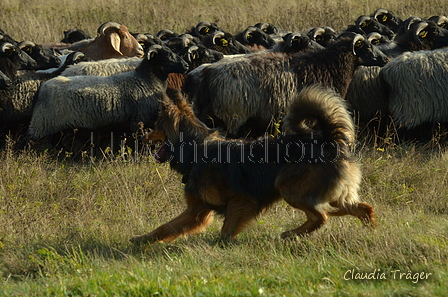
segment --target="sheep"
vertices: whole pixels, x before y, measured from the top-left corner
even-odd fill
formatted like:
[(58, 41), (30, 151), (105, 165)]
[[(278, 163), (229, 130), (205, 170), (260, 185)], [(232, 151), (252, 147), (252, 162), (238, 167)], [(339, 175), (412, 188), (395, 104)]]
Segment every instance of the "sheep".
[(323, 26), (325, 27), (316, 27), (307, 31), (306, 33), (309, 38), (314, 41), (323, 46), (324, 47), (328, 46), (328, 44), (332, 42), (337, 38), (339, 34), (332, 28), (327, 26)]
[(268, 34), (261, 29), (254, 26), (250, 26), (243, 31), (235, 35), (235, 39), (245, 46), (249, 48), (251, 52), (254, 52), (262, 50), (266, 50), (272, 48), (277, 42)]
[(193, 27), (185, 32), (187, 33), (200, 38), (202, 39), (204, 37), (212, 34), (217, 31), (223, 31), (222, 29), (217, 26), (217, 24), (208, 22), (207, 21), (203, 21), (198, 23), (195, 27)]
[(49, 49), (45, 49), (40, 45), (34, 43), (30, 41), (21, 41), (17, 46), (31, 57), (37, 62), (36, 70), (42, 70), (52, 68), (59, 67), (62, 63), (59, 57), (54, 54), (53, 50)]
[(84, 31), (80, 29), (70, 29), (63, 32), (64, 34), (64, 38), (60, 41), (63, 43), (67, 43), (72, 44), (79, 41), (89, 39), (91, 39), (90, 35), (89, 35)]
[(132, 131), (136, 131), (141, 121), (147, 128), (153, 126), (157, 116), (159, 101), (166, 90), (166, 80), (170, 72), (186, 73), (189, 65), (165, 46), (155, 45), (148, 49), (143, 60), (135, 70), (116, 74), (107, 77), (93, 76), (56, 77), (44, 83), (41, 87), (37, 95), (27, 136), (27, 140), (37, 140), (45, 136), (61, 131), (72, 128), (98, 129), (112, 127), (127, 127)]
[(370, 16), (364, 15), (361, 16), (356, 19), (355, 24), (356, 25), (352, 25), (346, 28), (345, 31), (353, 32), (365, 35), (372, 32), (377, 32), (381, 34), (386, 36), (391, 39), (394, 37), (395, 33), (390, 29), (384, 25), (379, 22), (376, 18)]
[[(316, 83), (320, 83), (327, 87), (333, 87), (340, 95), (345, 96), (350, 81), (355, 70), (358, 65), (378, 65), (383, 66), (388, 60), (386, 56), (374, 47), (362, 36), (358, 34), (350, 34), (350, 36), (342, 36), (323, 50), (290, 56), (276, 53), (253, 54), (230, 60), (225, 60), (202, 67), (202, 79), (193, 99), (194, 105), (199, 118), (210, 124), (210, 118), (215, 121), (215, 126), (224, 127), (231, 137), (242, 137), (246, 135), (248, 128), (252, 129), (251, 136), (258, 136), (265, 132), (272, 119), (279, 120), (293, 95), (300, 91), (304, 86)], [(250, 127), (251, 122), (257, 125)]]
[(378, 48), (390, 57), (394, 58), (408, 51), (429, 50), (443, 47), (448, 45), (448, 30), (438, 26), (433, 22), (421, 21), (421, 19), (417, 17), (410, 17), (403, 24), (403, 33), (398, 34), (389, 42), (383, 43), (378, 46)]
[(164, 42), (165, 42), (175, 37), (178, 37), (179, 35), (179, 34), (170, 29), (163, 29), (159, 31), (158, 31), (155, 36)]
[(204, 36), (201, 40), (204, 46), (211, 49), (221, 52), (226, 55), (243, 54), (247, 54), (252, 52), (249, 49), (236, 40), (232, 34), (221, 31), (215, 31), (214, 33)]
[(394, 32), (397, 33), (399, 29), (402, 25), (403, 24), (403, 20), (392, 12), (388, 10), (382, 8), (378, 8), (371, 16), (374, 18), (380, 23), (384, 25)]
[[(87, 56), (93, 60), (98, 60), (111, 58), (132, 57), (136, 56), (138, 57), (142, 57), (144, 53), (142, 47), (130, 33), (126, 26), (113, 22), (106, 22), (99, 27), (98, 31), (98, 35), (94, 40), (89, 42), (84, 46), (75, 50), (82, 52)], [(74, 50), (77, 42), (68, 48)]]
[(282, 41), (276, 44), (271, 50), (273, 52), (281, 52), (291, 54), (308, 51), (308, 50), (313, 51), (323, 49), (324, 47), (315, 41), (310, 39), (305, 33), (299, 32), (293, 32), (287, 34), (283, 36)]
[(428, 123), (431, 125), (448, 122), (448, 66), (446, 62), (448, 59), (448, 48), (429, 51), (407, 52), (394, 59), (380, 71), (380, 77), (388, 87), (389, 109), (391, 115), (398, 126), (407, 130), (411, 130)]
[(34, 96), (43, 82), (59, 75), (71, 62), (75, 62), (81, 58), (78, 56), (84, 56), (84, 54), (77, 52), (75, 52), (70, 55), (61, 68), (56, 71), (50, 73), (28, 72), (21, 75), (14, 76), (9, 86), (3, 90), (0, 90), (0, 127), (11, 131), (12, 132), (19, 131), (22, 126), (27, 124), (30, 118)]
[(32, 70), (36, 68), (37, 62), (33, 59), (27, 54), (21, 50), (16, 46), (8, 42), (0, 42), (0, 70), (7, 76), (12, 80), (15, 77), (17, 70)]

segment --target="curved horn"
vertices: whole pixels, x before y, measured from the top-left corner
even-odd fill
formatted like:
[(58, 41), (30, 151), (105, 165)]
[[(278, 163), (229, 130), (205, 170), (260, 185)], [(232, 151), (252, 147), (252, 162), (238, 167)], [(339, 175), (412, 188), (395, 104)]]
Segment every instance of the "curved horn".
[(287, 35), (285, 41), (288, 46), (288, 47), (292, 48), (293, 46), (293, 42), (296, 41), (300, 41), (298, 40), (304, 41), (304, 36), (299, 32), (295, 33), (292, 33)]
[(378, 40), (379, 42), (382, 36), (380, 33), (376, 32), (372, 32), (367, 35), (367, 39), (370, 43), (374, 44), (373, 40)]
[(255, 31), (257, 31), (258, 28), (253, 26), (251, 26), (247, 28), (246, 29), (243, 34), (243, 39), (245, 43), (250, 43), (249, 38), (251, 33)]
[(446, 28), (446, 24), (448, 23), (448, 17), (444, 16), (439, 16), (433, 20), (437, 25), (441, 27)]
[(1, 53), (2, 52), (4, 52), (8, 49), (12, 49), (14, 48), (13, 44), (6, 42), (2, 44), (0, 48)]
[(366, 39), (360, 34), (356, 34), (354, 38), (353, 37), (352, 48), (353, 54), (356, 55), (356, 50), (355, 52), (356, 45), (358, 42), (363, 41)]
[(423, 20), (419, 17), (415, 16), (412, 16), (405, 20), (405, 21), (403, 25), (404, 27), (405, 32), (408, 33), (410, 30), (412, 25), (418, 22), (422, 21)]
[(420, 35), (425, 28), (429, 26), (429, 23), (427, 22), (419, 22), (421, 23), (417, 24), (415, 28), (413, 33), (414, 39), (418, 44), (422, 45), (423, 43), (422, 44), (421, 38), (425, 38), (426, 37), (426, 33), (424, 36), (420, 36)]
[(115, 28), (120, 29), (121, 25), (119, 23), (113, 22), (107, 22), (103, 24), (98, 28), (98, 34), (103, 35), (104, 35), (105, 30), (107, 30), (109, 28)]
[(184, 34), (182, 37), (182, 47), (189, 47), (190, 45), (193, 41), (194, 37), (190, 34)]
[(209, 33), (211, 24), (212, 23), (204, 21), (199, 23), (198, 23), (195, 28), (195, 34), (198, 36), (203, 36)]
[(148, 60), (152, 58), (152, 53), (157, 52), (157, 51), (162, 49), (163, 47), (160, 45), (156, 45), (158, 44), (154, 45), (153, 45), (147, 50), (146, 57)]
[(356, 28), (357, 28), (363, 31), (362, 26), (362, 24), (367, 22), (368, 21), (372, 20), (372, 17), (365, 15), (359, 17), (358, 18), (355, 22)]
[(376, 10), (373, 15), (374, 18), (378, 19), (378, 15), (379, 16), (390, 13), (388, 10), (381, 8), (380, 8)]
[(322, 27), (317, 27), (315, 28), (310, 31), (311, 39), (315, 41), (316, 41), (317, 36), (321, 36), (321, 35), (325, 34), (325, 29)]
[(22, 49), (28, 46), (34, 47), (35, 45), (36, 47), (36, 44), (30, 41), (24, 41), (20, 42), (17, 46), (18, 46), (18, 48)]
[(216, 38), (221, 38), (225, 36), (225, 33), (221, 31), (216, 31), (213, 35), (212, 42), (215, 46), (216, 44)]

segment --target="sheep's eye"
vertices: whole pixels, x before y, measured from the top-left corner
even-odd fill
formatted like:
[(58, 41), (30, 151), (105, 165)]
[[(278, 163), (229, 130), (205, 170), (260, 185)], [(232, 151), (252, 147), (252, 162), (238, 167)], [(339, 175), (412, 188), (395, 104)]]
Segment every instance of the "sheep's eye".
[(441, 26), (439, 27), (446, 28), (447, 24), (448, 23), (443, 23), (439, 25)]
[(25, 47), (24, 50), (29, 53), (30, 51), (31, 53), (31, 48), (29, 47)]
[(375, 39), (370, 42), (374, 45), (379, 45), (380, 43), (381, 42), (377, 39)]
[(246, 37), (248, 39), (252, 38), (252, 35), (251, 34), (247, 34)]
[(192, 54), (192, 59), (194, 60), (198, 58), (197, 54), (195, 53)]
[(357, 48), (361, 48), (363, 45), (363, 41), (362, 40), (358, 40), (355, 44), (356, 49)]
[(388, 18), (385, 14), (382, 19), (382, 22), (386, 22), (388, 19)]
[(209, 32), (210, 28), (209, 30), (209, 27), (205, 27), (201, 29), (200, 32), (201, 34), (205, 34)]
[(315, 40), (318, 42), (322, 41), (322, 36), (316, 36)]
[(368, 25), (366, 24), (368, 23), (364, 22), (359, 25), (363, 28), (364, 28)]
[(428, 32), (426, 31), (422, 31), (418, 34), (419, 38), (426, 38)]
[(221, 42), (222, 46), (228, 46), (228, 41), (225, 39), (221, 39)]

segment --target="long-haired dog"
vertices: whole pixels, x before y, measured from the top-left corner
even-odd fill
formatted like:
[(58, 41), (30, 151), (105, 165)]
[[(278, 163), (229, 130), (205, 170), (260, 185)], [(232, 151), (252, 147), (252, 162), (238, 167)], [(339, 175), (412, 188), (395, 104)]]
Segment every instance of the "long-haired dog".
[(225, 240), (233, 239), (250, 222), (264, 210), (282, 198), (292, 206), (305, 212), (308, 220), (297, 228), (282, 233), (282, 238), (308, 234), (322, 227), (328, 219), (327, 215), (340, 216), (349, 214), (357, 217), (365, 224), (376, 225), (374, 211), (371, 205), (359, 201), (358, 193), (361, 177), (360, 170), (352, 155), (355, 138), (354, 125), (342, 98), (333, 91), (319, 86), (313, 86), (303, 89), (290, 105), (288, 114), (284, 119), (283, 129), (286, 133), (275, 137), (268, 136), (254, 140), (237, 140), (227, 139), (210, 129), (196, 117), (191, 107), (179, 92), (172, 92), (163, 99), (161, 110), (154, 130), (145, 136), (145, 140), (163, 143), (154, 156), (157, 162), (170, 162), (170, 167), (181, 174), (185, 183), (184, 196), (187, 206), (186, 210), (172, 220), (162, 225), (151, 232), (131, 239), (136, 244), (172, 241), (182, 235), (198, 233), (211, 223), (216, 212), (225, 216), (220, 236)]

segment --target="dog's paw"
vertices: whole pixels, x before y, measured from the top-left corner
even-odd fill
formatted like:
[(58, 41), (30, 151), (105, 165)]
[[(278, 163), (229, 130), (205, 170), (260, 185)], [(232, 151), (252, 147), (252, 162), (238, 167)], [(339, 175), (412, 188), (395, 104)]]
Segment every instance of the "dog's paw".
[(142, 235), (133, 237), (130, 240), (133, 244), (138, 246), (141, 245), (153, 242), (152, 237), (150, 233)]

